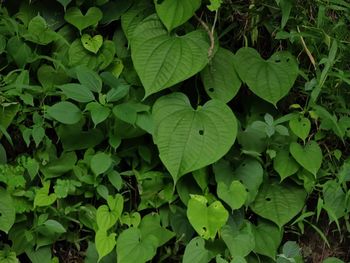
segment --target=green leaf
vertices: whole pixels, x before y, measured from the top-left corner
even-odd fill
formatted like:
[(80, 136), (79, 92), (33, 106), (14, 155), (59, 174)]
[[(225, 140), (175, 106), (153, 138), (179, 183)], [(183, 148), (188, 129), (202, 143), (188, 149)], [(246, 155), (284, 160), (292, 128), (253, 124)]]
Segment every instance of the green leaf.
[(246, 205), (248, 205), (254, 201), (258, 193), (259, 188), (263, 181), (264, 170), (263, 169), (261, 165), (257, 160), (251, 159), (247, 159), (242, 162), (234, 172), (233, 179), (241, 181), (246, 188), (248, 192), (248, 196), (247, 198)]
[(293, 141), (290, 145), (290, 152), (294, 159), (304, 168), (311, 173), (316, 177), (317, 173), (321, 166), (323, 157), (321, 148), (319, 146), (316, 141), (311, 141), (307, 143), (305, 147), (303, 147), (299, 144)]
[(31, 48), (21, 39), (17, 36), (13, 36), (15, 37), (10, 38), (7, 43), (7, 52), (8, 54), (14, 61), (19, 68), (23, 68), (32, 57), (33, 55)]
[(62, 175), (72, 170), (77, 161), (77, 157), (75, 153), (76, 152), (64, 152), (59, 158), (51, 160), (49, 163), (44, 166), (42, 166), (40, 170), (44, 175), (46, 180), (47, 179), (57, 177)]
[(6, 233), (6, 235), (15, 222), (16, 212), (13, 203), (13, 201), (10, 195), (5, 189), (1, 188), (0, 189), (0, 230)]
[(95, 126), (104, 121), (107, 119), (111, 112), (111, 111), (109, 108), (102, 105), (96, 102), (91, 102), (86, 106), (86, 110), (90, 111), (92, 120), (93, 121)]
[(345, 262), (337, 258), (333, 257), (328, 257), (330, 258), (326, 258), (322, 263), (343, 263)]
[(220, 47), (209, 64), (201, 72), (201, 76), (206, 92), (210, 98), (214, 99), (218, 99), (226, 103), (233, 99), (236, 95), (241, 85), (241, 81), (238, 76), (235, 69), (234, 62), (235, 57), (233, 53), (228, 50)]
[(65, 95), (69, 98), (74, 100), (78, 102), (86, 103), (95, 100), (95, 98), (93, 94), (87, 87), (80, 84), (74, 83), (69, 83), (57, 87), (60, 89), (61, 89), (64, 94)]
[(100, 152), (96, 154), (91, 158), (90, 166), (95, 175), (99, 175), (105, 172), (109, 169), (112, 164), (112, 160), (110, 156), (110, 155), (107, 154), (102, 152)]
[(59, 36), (56, 32), (49, 28), (44, 18), (39, 15), (37, 15), (29, 22), (28, 29), (28, 34), (25, 34), (24, 37), (26, 39), (37, 44), (44, 45), (46, 45), (58, 39), (60, 37)]
[(195, 12), (201, 5), (201, 0), (190, 0), (192, 1), (184, 0), (166, 0), (160, 1), (158, 0), (154, 0), (156, 11), (160, 19), (169, 31), (183, 24), (187, 21), (193, 16)]
[(155, 14), (145, 19), (135, 30), (131, 43), (131, 53), (136, 72), (140, 78), (145, 90), (145, 97), (176, 84), (191, 77), (203, 69), (208, 62), (207, 52), (209, 48), (206, 32), (197, 30), (182, 36), (169, 35), (169, 34)]
[(59, 69), (55, 69), (55, 68), (51, 66), (46, 64), (42, 64), (38, 70), (37, 72), (37, 76), (40, 83), (46, 91), (52, 91), (55, 86), (57, 85), (61, 85), (67, 83), (70, 79), (64, 71)]
[(266, 182), (262, 187), (259, 192), (257, 197), (254, 203), (250, 205), (250, 206), (254, 213), (255, 213), (262, 217), (270, 220), (277, 224), (280, 228), (288, 222), (295, 216), (300, 212), (303, 207), (306, 196), (306, 192), (302, 189), (290, 184), (278, 184), (275, 182)]
[(47, 112), (48, 115), (54, 119), (62, 123), (67, 124), (74, 124), (80, 121), (82, 117), (82, 113), (80, 109), (77, 106), (70, 102), (64, 101), (62, 101), (57, 103), (52, 106), (48, 107)]
[(207, 7), (210, 11), (215, 12), (213, 11), (218, 11), (221, 6), (222, 2), (222, 0), (210, 0), (210, 5), (207, 5)]
[(275, 260), (278, 249), (282, 240), (282, 233), (278, 227), (270, 223), (266, 222), (260, 222), (257, 226), (253, 228), (254, 232), (255, 240), (255, 247), (253, 251), (261, 255), (267, 256)]
[(58, 1), (63, 7), (65, 11), (66, 9), (66, 8), (72, 0), (55, 0)]
[(148, 214), (142, 218), (139, 228), (140, 229), (142, 238), (146, 238), (150, 236), (154, 236), (157, 240), (158, 242), (157, 247), (163, 246), (163, 245), (176, 235), (175, 234), (174, 232), (168, 230), (160, 225), (160, 216), (157, 214)]
[(69, 62), (69, 66), (73, 67), (82, 65), (87, 67), (93, 70), (99, 71), (104, 69), (109, 66), (112, 62), (114, 58), (115, 52), (115, 46), (113, 42), (109, 40), (104, 41), (102, 46), (97, 54), (87, 51), (83, 46), (80, 39), (76, 39), (70, 46), (68, 52)]
[(132, 37), (136, 28), (141, 21), (145, 18), (153, 13), (154, 13), (154, 7), (151, 1), (136, 1), (130, 9), (125, 13), (121, 16), (121, 22), (123, 31), (128, 39), (131, 40)]
[(93, 92), (100, 93), (102, 89), (102, 80), (101, 78), (96, 72), (85, 66), (78, 66), (74, 68), (74, 70), (80, 83), (91, 91)]
[(193, 109), (187, 97), (181, 93), (174, 93), (170, 95), (164, 96), (157, 100), (153, 107), (153, 117), (155, 124), (155, 128), (153, 136), (154, 140), (158, 147), (160, 154), (160, 158), (167, 168), (172, 176), (175, 182), (183, 175), (189, 172), (199, 169), (215, 162), (227, 153), (233, 144), (235, 140), (237, 132), (237, 124), (236, 119), (230, 108), (223, 103), (217, 100), (212, 100), (196, 110)]
[(98, 230), (96, 233), (95, 237), (95, 241), (96, 249), (98, 253), (99, 257), (98, 262), (105, 256), (109, 254), (114, 248), (116, 244), (116, 239), (115, 241), (116, 234), (114, 233), (112, 233), (108, 235), (106, 231), (104, 230)]
[(19, 263), (19, 261), (16, 256), (16, 253), (10, 250), (11, 249), (6, 249), (6, 246), (5, 249), (1, 250), (0, 251), (0, 262), (3, 263)]
[(97, 210), (96, 216), (96, 220), (98, 227), (99, 230), (103, 230), (106, 231), (116, 224), (117, 221), (121, 214), (121, 211), (110, 211), (109, 207), (106, 205), (101, 205)]
[(255, 246), (255, 242), (254, 235), (252, 228), (252, 224), (248, 222), (244, 222), (242, 226), (238, 228), (232, 224), (227, 224), (223, 226), (221, 232), (221, 236), (228, 248), (232, 257), (234, 258), (237, 256), (245, 257), (253, 250)]
[(43, 182), (43, 187), (40, 189), (36, 190), (34, 201), (34, 207), (40, 206), (39, 207), (49, 206), (55, 202), (57, 198), (56, 194), (49, 194), (50, 184), (49, 180), (48, 182)]
[(214, 239), (216, 235), (220, 228), (224, 226), (228, 218), (228, 213), (220, 201), (216, 201), (207, 206), (207, 200), (204, 196), (196, 195), (191, 195), (191, 199), (188, 201), (187, 216), (189, 221), (196, 231), (202, 238), (207, 239)]
[(95, 54), (97, 54), (101, 47), (103, 43), (103, 39), (102, 35), (96, 35), (92, 37), (91, 36), (87, 34), (83, 34), (81, 38), (81, 41), (84, 48), (89, 51)]
[(87, 27), (97, 25), (100, 20), (101, 20), (103, 15), (100, 9), (96, 7), (90, 7), (84, 16), (81, 11), (78, 7), (70, 7), (66, 12), (64, 16), (64, 19), (69, 23), (76, 27), (79, 31), (81, 31)]
[(280, 175), (281, 181), (282, 181), (286, 178), (294, 174), (298, 171), (299, 167), (298, 163), (292, 158), (287, 150), (281, 150), (277, 152), (276, 156), (273, 161), (273, 166), (275, 171)]
[(224, 184), (226, 183), (220, 182), (218, 183), (217, 187), (217, 191), (218, 197), (224, 201), (230, 206), (232, 210), (235, 210), (240, 208), (245, 204), (248, 194), (245, 187), (240, 181), (235, 181), (235, 180), (229, 185)]
[(208, 263), (215, 255), (211, 252), (205, 248), (205, 240), (200, 237), (195, 237), (187, 244), (185, 250), (182, 263)]
[(133, 3), (135, 1), (109, 1), (109, 2), (102, 6), (101, 9), (103, 13), (103, 17), (101, 21), (101, 23), (106, 24), (108, 24), (114, 21), (119, 20), (122, 15), (128, 10)]
[(302, 116), (297, 116), (299, 117), (294, 118), (289, 121), (289, 126), (293, 133), (296, 135), (305, 142), (305, 140), (309, 134), (311, 129), (311, 123), (309, 119)]
[(117, 240), (117, 263), (131, 263), (129, 262), (137, 263), (144, 263), (152, 259), (156, 254), (156, 249), (158, 241), (154, 236), (149, 236), (145, 238), (141, 236), (141, 231), (136, 228), (132, 227), (123, 231), (119, 236)]
[(289, 52), (276, 52), (267, 60), (262, 59), (259, 53), (254, 48), (240, 48), (235, 56), (235, 67), (242, 81), (246, 83), (251, 91), (261, 98), (271, 103), (276, 106), (277, 102), (285, 96), (286, 96), (293, 85), (299, 72), (298, 65), (294, 57)]
[(62, 224), (55, 220), (50, 219), (46, 221), (45, 222), (43, 225), (49, 232), (61, 234), (66, 232), (66, 230), (62, 225)]

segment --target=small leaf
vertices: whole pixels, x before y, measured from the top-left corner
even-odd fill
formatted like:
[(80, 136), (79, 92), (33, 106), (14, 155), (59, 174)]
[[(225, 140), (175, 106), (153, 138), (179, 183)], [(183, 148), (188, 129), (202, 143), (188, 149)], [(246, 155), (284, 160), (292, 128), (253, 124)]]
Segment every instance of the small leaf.
[(115, 239), (116, 235), (115, 233), (111, 233), (109, 236), (105, 230), (99, 230), (96, 232), (95, 239), (96, 249), (98, 253), (99, 257), (98, 262), (105, 256), (111, 252), (115, 246), (116, 245), (116, 241)]
[(239, 90), (241, 85), (241, 81), (238, 76), (235, 69), (234, 61), (235, 57), (233, 53), (228, 50), (223, 48), (219, 48), (215, 54), (209, 65), (204, 68), (201, 72), (201, 76), (206, 92), (210, 98), (214, 99), (218, 99), (226, 103), (233, 99)]
[(107, 119), (111, 112), (111, 111), (109, 108), (102, 105), (96, 102), (91, 102), (86, 106), (86, 110), (90, 111), (92, 120), (93, 121), (95, 126), (104, 121)]
[(277, 154), (273, 161), (273, 166), (280, 176), (282, 182), (285, 178), (286, 178), (294, 174), (298, 171), (299, 167), (298, 163), (290, 156), (289, 152), (285, 150), (280, 150), (282, 151), (277, 152)]
[(95, 54), (97, 54), (103, 43), (103, 39), (102, 35), (96, 35), (92, 37), (91, 36), (87, 34), (83, 34), (81, 38), (81, 41), (84, 48), (89, 51)]
[(289, 121), (289, 126), (295, 135), (296, 135), (301, 139), (302, 139), (304, 142), (307, 137), (308, 136), (311, 129), (311, 123), (309, 119), (301, 116), (297, 116), (299, 117), (294, 118)]
[(246, 83), (251, 91), (261, 98), (271, 103), (276, 106), (277, 102), (285, 96), (286, 96), (293, 85), (299, 72), (298, 65), (294, 57), (289, 52), (279, 52), (275, 53), (267, 60), (262, 59), (259, 53), (254, 48), (240, 48), (235, 56), (235, 67), (242, 81)]
[(49, 28), (44, 18), (39, 15), (37, 15), (29, 22), (28, 27), (28, 34), (24, 34), (24, 38), (32, 42), (42, 45), (46, 45), (58, 39), (60, 37), (59, 36), (56, 32)]
[(192, 1), (184, 0), (165, 0), (161, 1), (157, 0), (154, 0), (157, 13), (160, 19), (169, 31), (183, 24), (187, 21), (193, 16), (195, 12), (201, 5), (201, 0), (190, 0)]
[(222, 0), (210, 0), (210, 5), (207, 5), (207, 7), (210, 11), (215, 12), (213, 11), (218, 11), (222, 3)]
[(46, 227), (48, 231), (55, 233), (61, 234), (66, 232), (66, 230), (62, 225), (62, 224), (55, 220), (50, 219), (46, 221), (44, 221), (46, 222), (42, 225)]
[(196, 30), (182, 36), (177, 36), (169, 35), (156, 15), (152, 15), (145, 19), (135, 30), (131, 43), (131, 53), (136, 72), (140, 78), (145, 90), (145, 97), (176, 84), (194, 75), (203, 69), (208, 62), (208, 54), (209, 45), (205, 31)]
[(79, 102), (86, 103), (95, 100), (95, 98), (93, 94), (87, 87), (80, 84), (74, 83), (69, 83), (57, 87), (60, 89), (61, 89), (64, 94), (69, 98)]
[(306, 196), (306, 192), (302, 189), (290, 184), (278, 184), (275, 182), (266, 182), (262, 187), (259, 192), (257, 197), (254, 203), (250, 205), (251, 209), (257, 214), (262, 217), (270, 220), (277, 224), (280, 228), (288, 222), (295, 216), (300, 212), (303, 207)]
[(251, 223), (245, 221), (242, 226), (239, 228), (233, 224), (229, 224), (230, 220), (229, 223), (222, 227), (221, 236), (228, 248), (232, 257), (234, 258), (238, 256), (245, 257), (254, 249), (255, 245), (255, 241)]
[(282, 233), (280, 229), (276, 226), (267, 222), (262, 222), (257, 225), (254, 229), (255, 243), (255, 247), (253, 251), (261, 255), (267, 256), (275, 260), (278, 249), (282, 240)]
[(80, 83), (91, 91), (93, 92), (100, 93), (102, 89), (102, 80), (101, 78), (96, 72), (85, 66), (78, 66), (74, 68), (74, 70)]
[(52, 204), (56, 201), (57, 197), (54, 193), (49, 195), (50, 184), (49, 180), (48, 182), (43, 182), (43, 186), (42, 188), (37, 190), (35, 194), (34, 203), (34, 207), (40, 206), (38, 207), (48, 206)]
[(106, 205), (101, 205), (97, 210), (96, 216), (96, 220), (97, 224), (99, 230), (103, 230), (107, 231), (108, 230), (113, 226), (115, 225), (117, 221), (120, 216), (122, 211), (112, 210)]
[(304, 168), (311, 173), (316, 177), (317, 173), (320, 168), (322, 164), (322, 159), (323, 157), (321, 148), (319, 146), (316, 141), (311, 141), (307, 143), (305, 147), (303, 147), (297, 143), (293, 141), (290, 145), (290, 152), (294, 159)]
[(196, 195), (191, 195), (191, 199), (188, 201), (187, 216), (189, 221), (196, 231), (202, 238), (207, 239), (214, 239), (217, 233), (222, 226), (224, 226), (228, 218), (228, 213), (220, 201), (216, 201), (211, 204), (207, 207), (207, 200), (204, 196)]
[(82, 115), (81, 111), (77, 106), (70, 102), (65, 101), (61, 101), (51, 106), (47, 109), (47, 114), (54, 119), (62, 123), (67, 124), (74, 124), (80, 121), (82, 117)]
[(71, 24), (81, 31), (87, 27), (97, 25), (97, 23), (101, 20), (103, 15), (100, 9), (96, 7), (90, 7), (84, 16), (78, 7), (70, 7), (66, 12), (64, 16), (64, 18), (67, 22)]
[(235, 140), (237, 132), (237, 124), (236, 119), (230, 108), (226, 106), (223, 102), (216, 100), (212, 100), (206, 103), (203, 107), (198, 107), (196, 111), (192, 107), (187, 97), (181, 93), (174, 93), (170, 95), (164, 96), (157, 100), (153, 107), (153, 117), (155, 124), (155, 131), (153, 134), (153, 138), (158, 147), (160, 154), (160, 158), (167, 168), (172, 176), (175, 182), (183, 175), (192, 171), (197, 170), (217, 161), (228, 152)]
[(154, 236), (148, 236), (148, 238), (143, 238), (139, 229), (132, 227), (123, 231), (119, 236), (117, 240), (117, 263), (131, 263), (129, 262), (137, 263), (144, 263), (152, 259), (156, 254), (156, 248), (158, 241)]
[(182, 263), (207, 263), (216, 255), (210, 251), (206, 249), (205, 244), (205, 240), (200, 237), (195, 237), (187, 244), (185, 250)]
[(8, 232), (12, 227), (15, 222), (16, 215), (16, 211), (14, 207), (13, 201), (10, 195), (5, 189), (1, 188), (0, 189), (0, 230), (6, 233), (7, 234)]
[(112, 160), (110, 156), (108, 154), (102, 152), (95, 154), (91, 159), (91, 161), (90, 166), (95, 175), (99, 175), (105, 172), (109, 169), (112, 164)]
[(237, 181), (234, 180), (229, 186), (222, 182), (218, 182), (217, 189), (218, 197), (227, 203), (231, 208), (233, 210), (239, 209), (241, 207), (245, 204), (248, 194), (245, 187), (244, 186), (241, 182)]

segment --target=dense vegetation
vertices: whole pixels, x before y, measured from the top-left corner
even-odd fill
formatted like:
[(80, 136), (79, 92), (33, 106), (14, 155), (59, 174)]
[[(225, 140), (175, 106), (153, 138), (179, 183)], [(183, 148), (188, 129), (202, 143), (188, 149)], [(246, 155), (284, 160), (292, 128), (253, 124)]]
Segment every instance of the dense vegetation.
[(202, 263), (315, 262), (336, 263), (349, 261), (350, 166), (348, 145), (350, 134), (349, 88), (350, 84), (350, 4), (345, 0), (119, 0), (0, 0), (0, 263), (26, 262), (43, 263), (49, 262), (124, 263), (164, 262)]

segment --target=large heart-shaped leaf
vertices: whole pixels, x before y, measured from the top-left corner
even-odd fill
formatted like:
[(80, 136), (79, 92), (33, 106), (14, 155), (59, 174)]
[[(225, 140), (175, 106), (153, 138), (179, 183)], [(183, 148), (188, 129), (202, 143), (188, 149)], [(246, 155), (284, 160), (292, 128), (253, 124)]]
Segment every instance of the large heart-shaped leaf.
[(187, 97), (181, 93), (173, 93), (157, 100), (153, 107), (153, 115), (155, 126), (153, 137), (158, 147), (160, 153), (160, 157), (172, 176), (175, 182), (183, 175), (189, 172), (199, 169), (215, 162), (228, 152), (235, 140), (237, 132), (237, 124), (235, 116), (227, 105), (220, 101), (216, 100), (212, 100), (206, 103), (203, 107), (198, 107), (195, 111), (192, 107)]
[(307, 143), (305, 147), (303, 147), (299, 144), (293, 141), (290, 145), (290, 152), (294, 159), (304, 168), (315, 176), (317, 175), (317, 173), (321, 166), (323, 157), (321, 148), (319, 146), (316, 141), (311, 141)]
[(221, 100), (226, 103), (235, 97), (241, 85), (241, 81), (238, 76), (235, 69), (234, 62), (235, 57), (233, 53), (228, 50), (223, 48), (219, 48), (215, 54), (209, 65), (204, 68), (201, 73), (201, 77), (207, 94), (212, 98)]
[(298, 65), (294, 57), (289, 52), (276, 52), (267, 60), (262, 59), (259, 53), (254, 48), (242, 48), (235, 54), (235, 61), (236, 69), (242, 81), (246, 83), (251, 91), (261, 98), (275, 105), (282, 98), (287, 95), (289, 91), (292, 87), (298, 75)]
[(244, 205), (248, 196), (248, 191), (247, 193), (245, 186), (239, 181), (235, 180), (229, 185), (224, 184), (226, 183), (220, 182), (218, 183), (217, 190), (218, 197), (224, 201), (230, 206), (232, 210), (238, 209)]
[(131, 41), (131, 52), (133, 63), (138, 74), (145, 89), (145, 97), (185, 80), (202, 70), (208, 62), (208, 58), (207, 54), (209, 47), (206, 32), (199, 30), (194, 31), (182, 36), (170, 35), (164, 27), (159, 19), (156, 15), (152, 15), (147, 18), (136, 28)]
[(191, 18), (196, 10), (201, 6), (201, 0), (190, 0), (192, 1), (184, 0), (165, 0), (161, 1), (157, 0), (154, 0), (157, 13), (159, 17), (169, 31), (181, 25)]
[(200, 236), (205, 239), (214, 239), (219, 229), (224, 226), (228, 218), (228, 213), (220, 201), (216, 201), (207, 206), (207, 200), (204, 196), (196, 195), (191, 195), (191, 198), (188, 202), (187, 216), (189, 221), (193, 227)]
[(83, 15), (80, 9), (76, 7), (72, 7), (67, 10), (65, 14), (64, 18), (67, 22), (71, 24), (81, 31), (87, 27), (95, 25), (102, 19), (103, 15), (100, 9), (96, 7), (90, 7), (86, 13), (87, 14)]
[(106, 230), (99, 230), (96, 232), (95, 239), (96, 249), (98, 253), (99, 257), (98, 263), (104, 256), (105, 256), (111, 252), (115, 246), (116, 244), (116, 239), (115, 241), (116, 234), (114, 233), (112, 233), (108, 235)]
[(306, 196), (306, 192), (301, 188), (297, 187), (293, 185), (285, 184), (279, 184), (275, 182), (266, 182), (261, 188), (257, 197), (254, 203), (250, 205), (251, 209), (260, 216), (270, 220), (277, 224), (280, 228), (298, 214), (303, 207)]
[(0, 230), (6, 233), (10, 230), (12, 226), (15, 222), (15, 217), (16, 211), (14, 206), (13, 201), (10, 195), (7, 191), (2, 188), (0, 188)]

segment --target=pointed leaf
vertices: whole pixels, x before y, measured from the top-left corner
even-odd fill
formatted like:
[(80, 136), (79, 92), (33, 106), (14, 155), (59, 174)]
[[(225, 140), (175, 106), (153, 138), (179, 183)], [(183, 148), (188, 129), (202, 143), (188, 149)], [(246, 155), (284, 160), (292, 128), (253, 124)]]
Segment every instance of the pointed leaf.
[(81, 11), (78, 7), (70, 7), (66, 12), (64, 18), (67, 22), (71, 24), (81, 31), (86, 28), (90, 26), (96, 25), (102, 18), (103, 15), (100, 9), (96, 7), (90, 7), (84, 16)]
[(145, 89), (145, 97), (176, 84), (194, 75), (203, 69), (208, 62), (207, 54), (209, 47), (206, 32), (198, 30), (193, 31), (183, 36), (170, 35), (164, 27), (156, 15), (152, 15), (145, 19), (135, 30), (131, 43), (131, 53), (136, 72), (137, 72)]
[(294, 159), (303, 167), (308, 171), (311, 172), (316, 177), (317, 173), (320, 168), (322, 164), (322, 159), (323, 157), (321, 148), (319, 146), (316, 141), (311, 141), (307, 143), (305, 147), (303, 147), (299, 144), (293, 141), (290, 145), (290, 152)]
[(175, 182), (183, 175), (189, 172), (199, 169), (217, 161), (228, 152), (235, 140), (237, 132), (237, 125), (235, 117), (231, 110), (223, 103), (217, 100), (212, 100), (206, 103), (203, 107), (199, 107), (195, 111), (191, 106), (187, 97), (181, 93), (173, 93), (172, 95), (164, 96), (157, 100), (153, 107), (153, 116), (155, 124), (155, 131), (153, 135), (154, 140), (158, 147), (160, 153), (160, 157), (172, 176)]
[(13, 201), (10, 195), (5, 189), (1, 188), (0, 189), (0, 230), (6, 233), (9, 231), (15, 222), (15, 218), (16, 212), (13, 202)]
[(251, 91), (261, 98), (275, 105), (276, 105), (278, 101), (288, 94), (289, 91), (292, 87), (298, 75), (298, 65), (294, 57), (289, 52), (278, 52), (274, 54), (267, 60), (262, 59), (259, 53), (254, 48), (241, 48), (235, 55), (235, 67), (242, 81), (246, 83)]
[(210, 251), (205, 248), (205, 240), (200, 237), (195, 237), (188, 243), (185, 249), (185, 250), (182, 263), (207, 263), (215, 256)]
[(61, 101), (48, 108), (47, 111), (48, 115), (54, 119), (62, 123), (67, 124), (74, 124), (78, 122), (79, 122), (82, 117), (82, 113), (80, 109), (75, 105), (73, 103), (65, 101)]
[(282, 150), (277, 152), (276, 156), (273, 161), (273, 166), (275, 171), (277, 171), (280, 176), (282, 182), (285, 178), (286, 178), (294, 174), (298, 171), (299, 167), (298, 163), (292, 158), (287, 150)]
[(301, 188), (299, 188), (293, 185), (285, 184), (279, 184), (275, 182), (266, 182), (261, 188), (257, 197), (254, 203), (250, 205), (251, 209), (257, 214), (262, 217), (270, 220), (277, 224), (280, 228), (288, 222), (295, 216), (300, 212), (303, 207), (306, 196), (306, 192)]
[(215, 54), (209, 65), (204, 68), (201, 72), (201, 76), (206, 92), (210, 98), (214, 99), (218, 99), (226, 103), (233, 99), (239, 90), (241, 85), (241, 81), (238, 76), (235, 69), (234, 62), (235, 57), (233, 53), (228, 50), (223, 48), (219, 48)]
[(205, 239), (214, 239), (217, 233), (222, 226), (224, 226), (228, 218), (228, 213), (220, 201), (216, 201), (211, 204), (207, 207), (207, 200), (204, 196), (196, 195), (191, 195), (191, 198), (188, 202), (187, 215), (188, 219), (193, 227), (200, 236)]
[(157, 13), (159, 17), (169, 31), (181, 25), (191, 18), (194, 14), (197, 9), (201, 6), (201, 0), (190, 0), (192, 1), (184, 0), (165, 0), (161, 1), (157, 0), (154, 0)]

